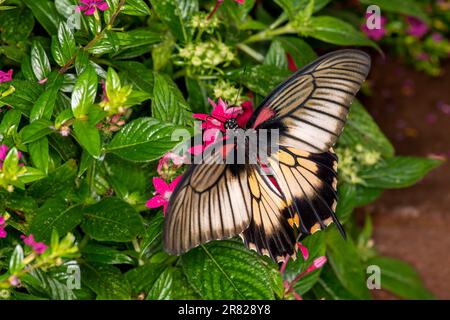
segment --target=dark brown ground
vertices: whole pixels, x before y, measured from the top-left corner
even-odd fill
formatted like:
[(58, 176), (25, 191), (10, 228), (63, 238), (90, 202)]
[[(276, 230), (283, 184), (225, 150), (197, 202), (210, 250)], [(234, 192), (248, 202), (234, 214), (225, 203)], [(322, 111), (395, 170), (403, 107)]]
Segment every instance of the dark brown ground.
[[(424, 280), (426, 287), (439, 299), (450, 299), (450, 165), (448, 162), (432, 172), (416, 186), (406, 189), (386, 191), (383, 196), (367, 209), (373, 213), (374, 227), (374, 240), (380, 253), (407, 261), (415, 267)], [(381, 128), (394, 144), (398, 155), (428, 156), (435, 155), (450, 157), (450, 106), (442, 108), (442, 103), (450, 105), (450, 64), (445, 65), (442, 76), (434, 78), (413, 70), (410, 66), (403, 65), (389, 57), (383, 62), (381, 58), (375, 58), (370, 78), (372, 97), (363, 100), (366, 106)], [(394, 297), (384, 292), (375, 293), (377, 298), (386, 299)]]

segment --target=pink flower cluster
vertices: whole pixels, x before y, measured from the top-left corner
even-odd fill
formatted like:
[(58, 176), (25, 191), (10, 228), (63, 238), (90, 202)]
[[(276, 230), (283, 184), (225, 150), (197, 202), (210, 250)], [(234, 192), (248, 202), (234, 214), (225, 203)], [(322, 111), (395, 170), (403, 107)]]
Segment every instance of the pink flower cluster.
[(78, 11), (82, 12), (86, 15), (93, 15), (97, 9), (101, 10), (99, 11), (104, 11), (110, 8), (107, 2), (103, 0), (80, 0), (80, 4), (81, 3), (78, 7)]
[[(253, 111), (253, 105), (251, 101), (247, 101), (238, 106), (228, 107), (226, 103), (221, 99), (216, 103), (210, 99), (208, 99), (213, 107), (213, 110), (210, 115), (206, 114), (194, 114), (193, 117), (203, 121), (202, 128), (204, 130), (203, 139), (203, 144), (191, 147), (188, 151), (193, 155), (197, 155), (204, 151), (209, 145), (217, 141), (220, 132), (226, 132), (225, 125), (226, 120), (235, 119), (241, 128), (245, 127), (251, 116)], [(169, 152), (161, 158), (158, 164), (157, 171), (160, 177), (153, 178), (153, 184), (155, 191), (154, 196), (146, 202), (146, 206), (150, 208), (155, 208), (162, 207), (165, 215), (169, 203), (170, 197), (181, 178), (181, 176), (176, 177), (172, 182), (168, 183), (162, 178), (171, 165), (175, 170), (185, 163), (186, 155), (180, 156), (172, 152)]]
[(6, 223), (5, 219), (1, 216), (0, 217), (0, 238), (5, 238), (7, 236), (7, 232), (3, 229), (6, 227)]
[(372, 17), (372, 13), (366, 13), (366, 18), (364, 22), (361, 26), (361, 30), (366, 34), (368, 38), (378, 41), (382, 39), (385, 36), (386, 32), (385, 26), (387, 22), (387, 18), (383, 16), (380, 17), (380, 28), (370, 29), (369, 29), (367, 25), (367, 21)]
[(47, 245), (46, 245), (42, 242), (36, 242), (32, 234), (28, 235), (30, 236), (21, 235), (21, 238), (27, 246), (29, 246), (35, 253), (39, 254), (43, 254), (48, 247)]
[[(285, 290), (285, 295), (292, 294), (296, 300), (302, 300), (302, 297), (295, 291), (294, 286), (297, 282), (305, 276), (313, 271), (322, 267), (327, 261), (326, 256), (321, 256), (313, 260), (312, 264), (304, 271), (299, 274), (290, 282), (286, 280), (283, 283)], [(299, 242), (297, 244), (296, 253), (299, 249), (305, 261), (308, 259), (309, 255), (308, 249)], [(283, 263), (280, 268), (281, 275), (283, 275), (285, 271), (288, 262), (290, 258), (289, 254), (285, 259)]]
[(0, 71), (0, 83), (2, 83), (12, 81), (12, 77), (13, 71), (11, 68), (9, 71), (5, 72), (1, 70)]

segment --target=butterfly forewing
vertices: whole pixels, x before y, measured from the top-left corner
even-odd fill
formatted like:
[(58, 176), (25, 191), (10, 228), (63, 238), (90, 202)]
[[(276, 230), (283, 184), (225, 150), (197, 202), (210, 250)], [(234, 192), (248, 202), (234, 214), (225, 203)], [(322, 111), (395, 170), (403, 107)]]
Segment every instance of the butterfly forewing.
[(262, 102), (260, 106), (255, 112), (247, 127), (258, 128), (280, 128), (280, 144), (287, 146), (314, 153), (327, 152), (336, 142), (344, 126), (350, 105), (355, 95), (366, 78), (370, 68), (370, 58), (366, 53), (356, 50), (342, 50), (325, 55), (292, 75), (288, 80), (279, 86)]

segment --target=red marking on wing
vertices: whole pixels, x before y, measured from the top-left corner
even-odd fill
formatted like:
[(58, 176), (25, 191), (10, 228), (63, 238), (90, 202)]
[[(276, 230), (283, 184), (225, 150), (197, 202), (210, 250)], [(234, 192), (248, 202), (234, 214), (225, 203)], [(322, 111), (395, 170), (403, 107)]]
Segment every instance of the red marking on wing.
[(268, 120), (274, 116), (275, 114), (275, 112), (267, 107), (263, 107), (261, 111), (259, 113), (252, 128), (256, 128), (257, 127), (262, 123)]

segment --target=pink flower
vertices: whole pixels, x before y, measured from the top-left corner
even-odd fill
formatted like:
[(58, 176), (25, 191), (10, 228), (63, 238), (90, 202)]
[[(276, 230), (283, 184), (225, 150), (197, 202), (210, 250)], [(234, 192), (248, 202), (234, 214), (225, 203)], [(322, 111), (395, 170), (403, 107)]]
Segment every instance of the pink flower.
[(40, 254), (44, 253), (48, 246), (41, 242), (36, 242), (32, 234), (31, 233), (28, 237), (24, 235), (21, 235), (21, 239), (23, 239), (24, 243), (28, 246), (32, 248), (32, 249), (35, 253)]
[(16, 275), (12, 275), (8, 280), (11, 286), (16, 287), (20, 285), (20, 281), (18, 277)]
[(2, 83), (12, 81), (12, 77), (13, 71), (11, 68), (9, 71), (5, 72), (0, 70), (0, 83)]
[(419, 19), (412, 17), (408, 16), (410, 17), (407, 17), (408, 28), (407, 33), (415, 37), (420, 38), (425, 34), (426, 34), (429, 29), (427, 24)]
[(440, 42), (444, 40), (444, 38), (442, 34), (435, 32), (432, 35), (432, 39), (436, 42)]
[(309, 252), (308, 249), (299, 242), (298, 241), (297, 246), (298, 248), (302, 254), (303, 258), (306, 261), (307, 260), (309, 256)]
[[(3, 163), (7, 155), (9, 148), (5, 145), (3, 143), (0, 147), (0, 169), (2, 169)], [(22, 154), (19, 150), (18, 155), (19, 159), (21, 159), (22, 155)], [(20, 166), (24, 166), (23, 165), (22, 163), (18, 165), (20, 165)]]
[(427, 53), (423, 52), (421, 53), (417, 56), (417, 59), (420, 61), (427, 61), (431, 58), (430, 57)]
[(192, 147), (189, 150), (190, 153), (196, 155), (200, 154), (205, 148), (217, 141), (217, 139), (221, 132), (226, 133), (226, 130), (225, 126), (228, 120), (235, 119), (239, 128), (244, 128), (253, 113), (253, 105), (251, 101), (246, 101), (241, 104), (241, 106), (235, 106), (229, 107), (220, 97), (217, 104), (215, 102), (208, 98), (208, 100), (213, 107), (213, 110), (210, 115), (206, 114), (193, 114), (193, 117), (203, 121), (202, 128), (204, 130), (203, 137), (203, 144)]
[(367, 12), (365, 21), (361, 26), (361, 30), (366, 34), (368, 38), (378, 41), (382, 39), (385, 36), (386, 32), (385, 26), (387, 22), (387, 18), (383, 16), (380, 17), (380, 28), (370, 29), (368, 28), (367, 23), (368, 19), (372, 16), (372, 13), (368, 13)]
[(103, 0), (79, 0), (82, 4), (78, 6), (78, 11), (82, 11), (85, 15), (93, 15), (95, 12), (97, 8), (102, 11), (109, 9), (109, 6), (107, 2)]
[(7, 232), (3, 229), (6, 227), (6, 222), (4, 218), (0, 216), (0, 238), (5, 238), (7, 236)]
[(181, 178), (181, 175), (176, 178), (168, 185), (163, 179), (156, 177), (153, 178), (153, 183), (155, 190), (154, 197), (147, 201), (146, 206), (150, 208), (157, 208), (163, 205), (164, 216), (166, 213), (167, 207), (169, 203), (170, 198), (174, 190)]
[(313, 271), (322, 267), (327, 261), (327, 260), (326, 256), (322, 256), (317, 258), (316, 258), (311, 265), (307, 268), (306, 273), (309, 273)]

